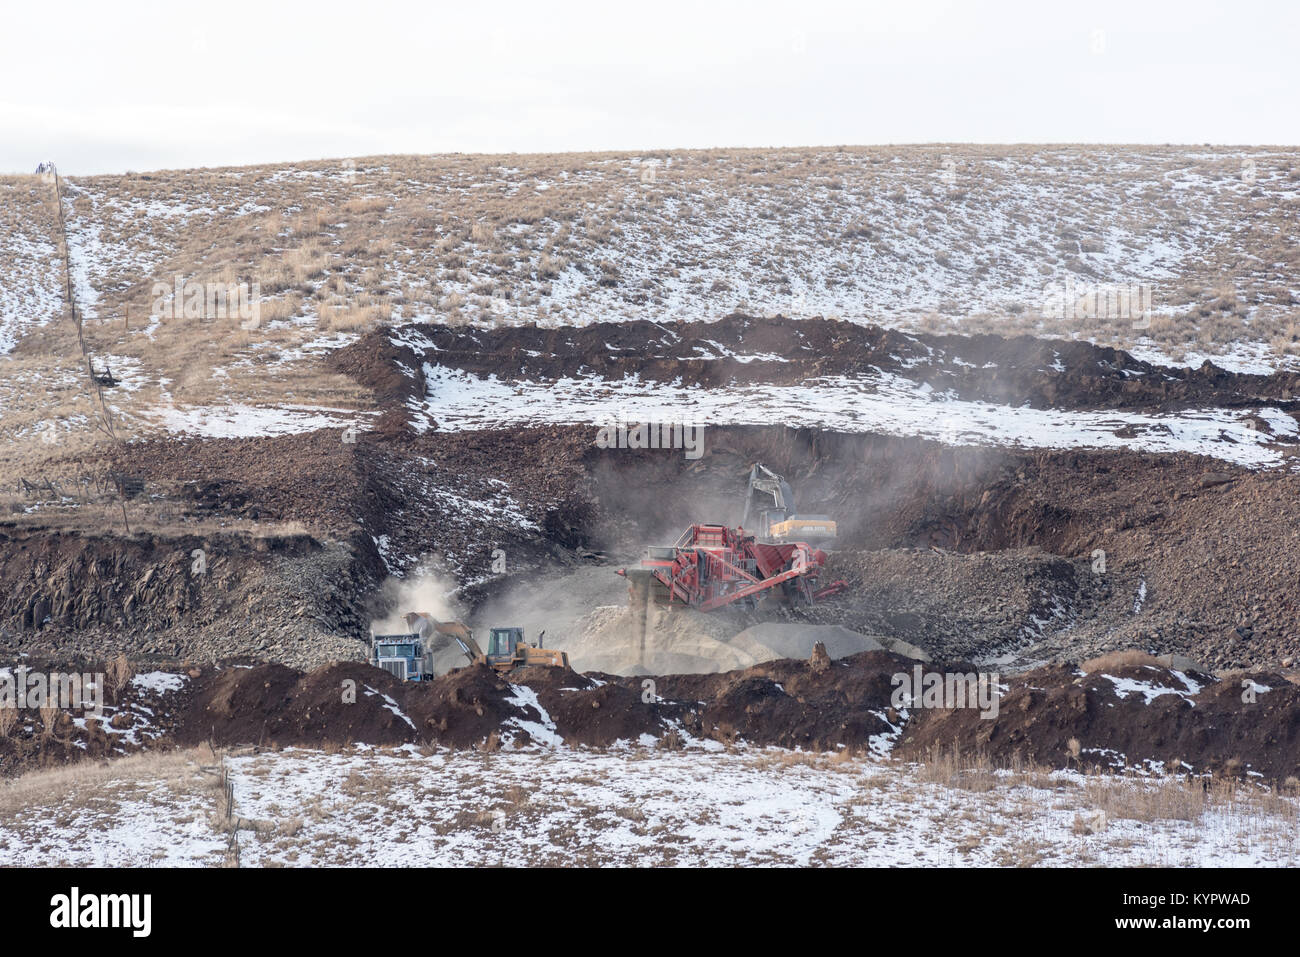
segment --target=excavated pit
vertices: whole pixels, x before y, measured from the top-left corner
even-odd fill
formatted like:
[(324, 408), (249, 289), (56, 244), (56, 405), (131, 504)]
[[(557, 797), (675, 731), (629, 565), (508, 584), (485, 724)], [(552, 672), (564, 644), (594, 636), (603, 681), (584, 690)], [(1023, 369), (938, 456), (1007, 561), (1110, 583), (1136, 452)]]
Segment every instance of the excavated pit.
[[(848, 591), (811, 609), (776, 614), (782, 619), (835, 626), (909, 643), (936, 657), (956, 656), (1010, 668), (1073, 660), (1130, 647), (1191, 657), (1208, 669), (1281, 664), (1300, 643), (1293, 614), (1300, 590), (1273, 557), (1299, 545), (1295, 528), (1277, 521), (1300, 484), (1292, 473), (1231, 469), (1202, 457), (1106, 451), (1020, 451), (946, 447), (934, 442), (779, 428), (710, 428), (705, 454), (697, 460), (633, 450), (589, 450), (586, 455), (596, 513), (585, 533), (587, 547), (605, 556), (608, 570), (637, 561), (641, 545), (671, 543), (691, 521), (740, 522), (748, 467), (760, 460), (792, 481), (800, 509), (834, 516), (841, 532), (825, 574), (849, 581)], [(616, 585), (600, 585), (599, 570), (538, 569), (525, 580), (494, 585), (478, 604), (488, 619), (506, 614), (546, 628), (557, 646), (581, 650), (599, 640), (626, 642), (630, 623), (617, 616), (627, 601)], [(687, 633), (694, 642), (736, 634), (764, 617), (739, 615), (707, 622), (687, 610), (657, 615), (665, 628), (665, 653)], [(545, 594), (577, 592), (577, 610)], [(720, 648), (719, 660), (735, 656)]]
[[(568, 426), (499, 432), (435, 433), (347, 445), (332, 436), (143, 443), (130, 449), (133, 470), (147, 473), (146, 496), (199, 474), (239, 487), (237, 502), (214, 531), (211, 511), (181, 500), (186, 519), (166, 533), (71, 530), (46, 513), (0, 524), (6, 545), (0, 563), (0, 622), (8, 651), (150, 654), (211, 662), (232, 654), (258, 655), (302, 667), (363, 655), (368, 622), (398, 609), (382, 606), (379, 585), (392, 575), (408, 581), (430, 567), (461, 583), (453, 604), (477, 628), (518, 623), (559, 647), (590, 641), (594, 620), (627, 603), (625, 584), (613, 571), (637, 561), (644, 545), (671, 543), (692, 521), (740, 522), (748, 468), (761, 461), (794, 484), (799, 509), (832, 515), (841, 528), (826, 574), (851, 584), (842, 596), (776, 617), (906, 642), (936, 657), (959, 656), (1009, 667), (1077, 659), (1124, 648), (1187, 655), (1208, 668), (1278, 665), (1296, 651), (1300, 586), (1276, 557), (1295, 552), (1300, 531), (1283, 520), (1300, 489), (1296, 473), (1236, 469), (1200, 457), (1111, 451), (1026, 451), (944, 446), (931, 441), (775, 427), (710, 427), (702, 457), (594, 447), (591, 428)], [(766, 620), (751, 614), (696, 629), (712, 639)], [(207, 577), (189, 574), (195, 547), (209, 554)], [(279, 524), (248, 517), (275, 508)], [(457, 510), (457, 505), (481, 500), (493, 507)]]

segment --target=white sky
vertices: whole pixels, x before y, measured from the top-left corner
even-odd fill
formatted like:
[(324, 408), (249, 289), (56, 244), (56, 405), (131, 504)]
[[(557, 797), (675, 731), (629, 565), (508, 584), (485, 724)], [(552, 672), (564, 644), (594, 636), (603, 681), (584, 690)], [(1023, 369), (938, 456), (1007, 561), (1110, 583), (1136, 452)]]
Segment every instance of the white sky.
[(714, 2), (694, 0), (402, 3), (380, 0), (192, 3), (127, 0), (49, 4), (3, 0), (0, 58), (0, 172), (28, 172), (47, 158), (69, 174), (222, 165), (396, 153), (543, 151), (935, 142), (1122, 142), (1248, 144), (1300, 144), (1300, 3), (1262, 0), (1153, 2), (844, 2)]

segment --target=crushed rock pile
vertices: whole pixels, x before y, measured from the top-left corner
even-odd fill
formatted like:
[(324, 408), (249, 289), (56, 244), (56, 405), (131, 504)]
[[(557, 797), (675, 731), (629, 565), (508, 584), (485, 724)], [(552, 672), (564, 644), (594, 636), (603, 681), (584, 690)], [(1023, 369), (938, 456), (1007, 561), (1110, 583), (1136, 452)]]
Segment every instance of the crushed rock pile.
[(779, 659), (808, 659), (819, 642), (833, 660), (870, 651), (887, 651), (920, 660), (930, 660), (922, 649), (890, 636), (860, 633), (839, 625), (823, 625), (800, 622), (765, 622), (744, 627), (744, 622), (725, 614), (704, 614), (689, 609), (652, 607), (644, 615), (625, 606), (605, 606), (596, 609), (582, 620), (577, 638), (557, 644), (567, 652), (574, 668), (620, 675), (709, 674), (739, 670)]

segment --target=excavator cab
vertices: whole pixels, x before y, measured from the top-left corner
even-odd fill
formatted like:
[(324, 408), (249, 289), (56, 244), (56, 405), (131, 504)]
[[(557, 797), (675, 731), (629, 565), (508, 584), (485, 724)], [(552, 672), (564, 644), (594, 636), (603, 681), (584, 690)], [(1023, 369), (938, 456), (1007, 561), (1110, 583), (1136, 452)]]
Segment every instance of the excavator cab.
[(521, 646), (525, 646), (523, 629), (518, 627), (502, 627), (490, 629), (486, 654), (489, 664), (493, 665), (514, 661)]

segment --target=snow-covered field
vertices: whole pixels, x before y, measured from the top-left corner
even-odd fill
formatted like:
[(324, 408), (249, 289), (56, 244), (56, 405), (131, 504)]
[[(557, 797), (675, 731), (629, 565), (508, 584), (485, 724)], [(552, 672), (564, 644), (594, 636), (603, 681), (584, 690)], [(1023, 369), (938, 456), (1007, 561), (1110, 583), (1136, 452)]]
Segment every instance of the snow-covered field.
[(7, 181), (0, 178), (0, 215), (3, 223), (0, 227), (0, 361), (9, 353), (23, 336), (60, 315), (63, 303), (63, 272), (51, 224), (53, 204), (49, 197), (52, 187), (34, 181)]
[(351, 410), (289, 405), (276, 408), (256, 407), (241, 403), (233, 403), (218, 407), (163, 408), (154, 411), (150, 418), (171, 433), (217, 438), (227, 438), (295, 434), (326, 428), (346, 428), (354, 424), (358, 414)]
[[(938, 781), (901, 762), (814, 755), (770, 749), (707, 753), (636, 747), (603, 751), (551, 748), (522, 752), (432, 752), (408, 748), (396, 751), (368, 749), (332, 754), (298, 749), (228, 758), (234, 789), (240, 866), (485, 865), (692, 865), (1101, 866), (1296, 866), (1300, 861), (1295, 799), (1247, 796), (1201, 799), (1201, 790), (1164, 779), (1082, 777), (1071, 772), (1036, 774), (963, 772), (971, 777)], [(233, 845), (217, 820), (213, 776), (199, 768), (204, 751), (185, 761), (176, 755), (166, 770), (141, 770), (124, 782), (108, 776), (20, 808), (0, 789), (0, 841), (9, 864), (217, 865), (229, 861)]]

